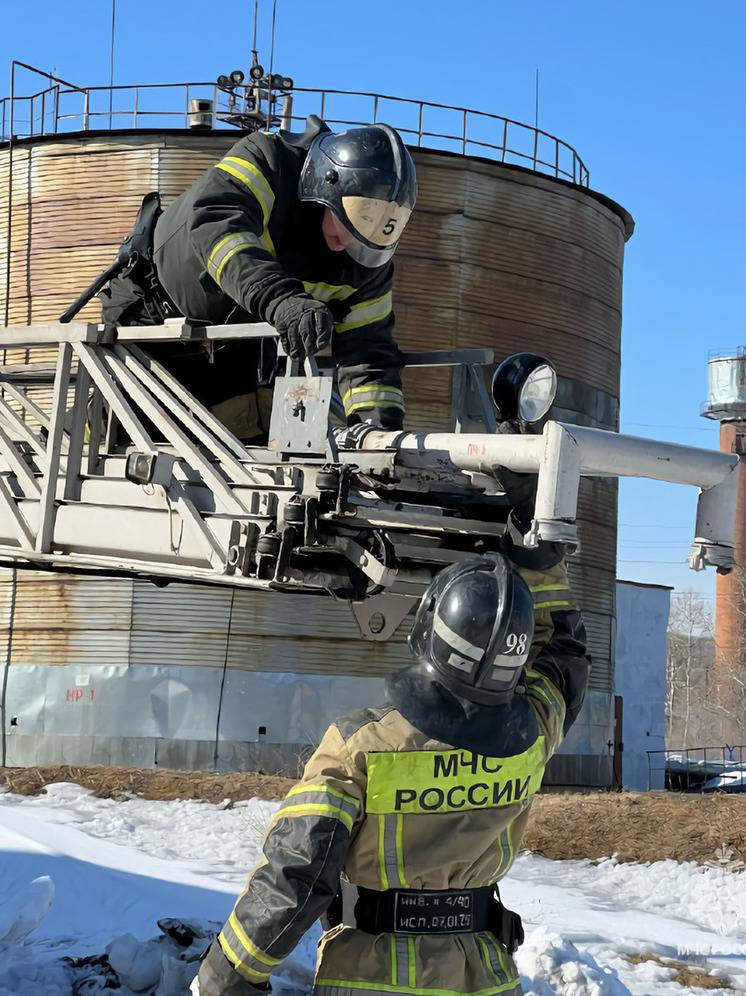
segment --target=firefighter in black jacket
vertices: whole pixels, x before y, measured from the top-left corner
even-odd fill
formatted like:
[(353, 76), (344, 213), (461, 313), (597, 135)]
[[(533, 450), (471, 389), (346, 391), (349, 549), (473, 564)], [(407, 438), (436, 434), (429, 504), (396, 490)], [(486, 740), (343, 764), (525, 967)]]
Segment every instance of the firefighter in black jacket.
[[(400, 354), (393, 338), (392, 256), (416, 201), (415, 167), (398, 133), (384, 124), (333, 134), (319, 118), (312, 116), (303, 135), (255, 133), (242, 138), (226, 155), (156, 219), (152, 244), (152, 270), (146, 278), (138, 267), (114, 279), (101, 295), (105, 322), (126, 325), (159, 323), (179, 314), (192, 321), (213, 324), (265, 321), (276, 327), (284, 350), (294, 359), (315, 354), (330, 344), (339, 369), (339, 386), (349, 425), (368, 422), (395, 429), (402, 426), (404, 406), (399, 369)], [(273, 351), (264, 348), (258, 362), (256, 347), (244, 341), (220, 347), (209, 357), (198, 345), (170, 344), (150, 348), (206, 404), (244, 440), (267, 431), (266, 413), (257, 404), (257, 389), (272, 382), (275, 364)]]

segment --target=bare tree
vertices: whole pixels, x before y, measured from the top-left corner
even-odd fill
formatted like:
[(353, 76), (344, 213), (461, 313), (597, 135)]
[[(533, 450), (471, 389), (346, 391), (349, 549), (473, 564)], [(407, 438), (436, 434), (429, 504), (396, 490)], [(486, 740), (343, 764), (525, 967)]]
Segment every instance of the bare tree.
[(711, 669), (714, 657), (713, 633), (714, 629), (712, 611), (702, 596), (693, 592), (681, 592), (674, 595), (669, 619), (667, 673), (667, 709), (669, 742), (677, 741), (677, 745), (684, 747), (701, 742), (716, 734), (710, 721), (714, 696), (708, 694)]

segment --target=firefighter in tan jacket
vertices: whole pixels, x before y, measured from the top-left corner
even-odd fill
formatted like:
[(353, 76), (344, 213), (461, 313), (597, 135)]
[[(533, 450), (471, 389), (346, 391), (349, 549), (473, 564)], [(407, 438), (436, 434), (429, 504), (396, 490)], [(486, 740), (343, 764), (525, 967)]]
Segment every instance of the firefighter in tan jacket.
[(271, 977), (314, 921), (335, 907), (341, 883), (342, 912), (320, 943), (314, 991), (319, 996), (353, 996), (396, 993), (435, 996), (520, 994), (520, 982), (511, 954), (522, 937), (519, 918), (502, 907), (495, 887), (514, 862), (545, 766), (582, 704), (589, 668), (580, 618), (562, 587), (550, 600), (565, 603), (538, 610), (552, 630), (547, 642), (533, 651), (534, 608), (529, 587), (505, 557), (466, 560), (441, 572), (423, 596), (409, 640), (417, 664), (394, 675), (388, 682), (389, 703), (339, 720), (329, 728), (298, 785), (288, 793), (264, 842), (264, 856), (203, 964), (193, 990), (203, 996), (240, 996), (267, 988)]

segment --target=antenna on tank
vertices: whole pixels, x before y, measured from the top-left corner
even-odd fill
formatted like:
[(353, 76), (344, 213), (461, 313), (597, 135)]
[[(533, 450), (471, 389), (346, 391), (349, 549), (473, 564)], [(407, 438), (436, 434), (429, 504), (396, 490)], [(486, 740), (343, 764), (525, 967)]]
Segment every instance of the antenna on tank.
[(252, 54), (252, 66), (259, 65), (257, 43), (258, 22), (259, 4), (259, 0), (255, 0), (254, 7), (253, 32), (253, 38), (251, 54)]
[(111, 13), (110, 61), (110, 74), (109, 97), (109, 128), (111, 131), (112, 125), (113, 103), (114, 58), (115, 42), (116, 6), (116, 0), (112, 0)]
[(539, 69), (537, 66), (535, 73), (535, 128), (538, 129), (539, 113)]
[(267, 106), (267, 121), (265, 125), (269, 131), (272, 117), (273, 93), (273, 87), (274, 81), (273, 72), (275, 41), (276, 16), (277, 0), (273, 0), (272, 15), (271, 37), (270, 56), (270, 64), (268, 80), (269, 82)]

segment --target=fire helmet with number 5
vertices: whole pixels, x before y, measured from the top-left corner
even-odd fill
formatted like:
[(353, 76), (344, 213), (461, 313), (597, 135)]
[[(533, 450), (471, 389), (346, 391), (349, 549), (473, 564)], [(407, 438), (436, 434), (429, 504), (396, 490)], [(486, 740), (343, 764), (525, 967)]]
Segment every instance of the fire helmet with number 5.
[(497, 555), (489, 558), (474, 558), (447, 568), (434, 579), (422, 597), (409, 637), (410, 651), (434, 673), (434, 678), (454, 694), (473, 702), (488, 705), (498, 705), (509, 701), (522, 675), (528, 657), (534, 630), (533, 598), (526, 583), (505, 557)]
[(417, 191), (415, 166), (399, 134), (388, 125), (378, 124), (334, 134), (328, 129), (317, 135), (310, 147), (300, 176), (299, 195), (300, 201), (313, 201), (327, 206), (340, 223), (338, 232), (349, 255), (362, 266), (371, 268), (380, 267), (391, 259), (415, 204)]

